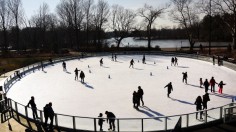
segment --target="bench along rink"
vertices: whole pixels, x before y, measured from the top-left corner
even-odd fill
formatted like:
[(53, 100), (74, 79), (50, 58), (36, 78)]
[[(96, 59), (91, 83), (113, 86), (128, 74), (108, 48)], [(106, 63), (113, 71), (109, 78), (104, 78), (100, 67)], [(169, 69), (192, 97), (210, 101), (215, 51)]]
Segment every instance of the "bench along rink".
[[(143, 55), (117, 55), (117, 62), (111, 60), (111, 56), (90, 57), (76, 60), (66, 61), (67, 71), (63, 71), (62, 62), (47, 66), (43, 71), (40, 70), (33, 72), (16, 82), (7, 93), (8, 97), (26, 106), (31, 96), (35, 96), (35, 102), (38, 109), (42, 110), (46, 103), (51, 102), (55, 113), (76, 116), (75, 120), (77, 129), (94, 130), (94, 120), (89, 118), (78, 118), (81, 117), (98, 117), (99, 113), (103, 113), (103, 117), (106, 118), (105, 111), (110, 111), (114, 113), (119, 120), (119, 125), (120, 131), (140, 131), (143, 123), (143, 127), (145, 131), (158, 130), (163, 130), (165, 126), (165, 119), (167, 122), (167, 129), (173, 129), (180, 116), (164, 118), (162, 116), (167, 116), (191, 113), (196, 111), (196, 106), (194, 103), (197, 97), (205, 94), (205, 89), (199, 87), (199, 79), (202, 78), (204, 83), (205, 79), (211, 80), (212, 75), (218, 83), (222, 80), (225, 84), (223, 90), (223, 94), (218, 94), (218, 88), (216, 84), (216, 93), (211, 93), (210, 88), (208, 92), (210, 95), (210, 102), (208, 102), (208, 109), (231, 103), (232, 97), (236, 95), (236, 72), (223, 66), (213, 65), (212, 63), (188, 58), (178, 57), (178, 66), (171, 66), (171, 56), (146, 55), (146, 64), (141, 63)], [(145, 105), (140, 107), (139, 110), (133, 108), (132, 96), (133, 92), (138, 90), (140, 85), (144, 92), (143, 98)], [(58, 115), (58, 125), (66, 127), (73, 128), (73, 122), (71, 117)], [(75, 67), (85, 72), (85, 83), (80, 83), (80, 78), (76, 82), (74, 73)], [(219, 113), (220, 109), (215, 109), (208, 113), (208, 121), (212, 120), (219, 119)], [(189, 125), (200, 124), (204, 121), (197, 120), (194, 113), (189, 115)], [(170, 82), (172, 82), (173, 90), (168, 99), (167, 95), (167, 88), (163, 88)], [(188, 72), (188, 84), (182, 83), (182, 72)], [(134, 59), (134, 68), (129, 68), (131, 58)], [(103, 130), (107, 130), (108, 126), (106, 122), (104, 122)], [(103, 57), (103, 66), (100, 66), (99, 60)], [(24, 107), (18, 107), (19, 111), (25, 112)], [(186, 122), (186, 119), (183, 115), (182, 122)], [(29, 109), (29, 116), (32, 117), (31, 111)], [(158, 118), (153, 119), (154, 116)]]

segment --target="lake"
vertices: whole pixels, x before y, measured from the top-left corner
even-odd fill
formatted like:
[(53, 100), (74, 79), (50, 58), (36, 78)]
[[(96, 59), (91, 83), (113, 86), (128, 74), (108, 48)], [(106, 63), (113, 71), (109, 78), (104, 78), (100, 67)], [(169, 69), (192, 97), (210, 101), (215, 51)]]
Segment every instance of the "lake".
[[(151, 47), (154, 47), (159, 46), (161, 48), (174, 48), (189, 47), (189, 41), (185, 39), (186, 40), (152, 40), (151, 43)], [(130, 37), (123, 39), (121, 42), (120, 47), (147, 47), (148, 40), (137, 40), (132, 38), (134, 37)], [(212, 42), (211, 45), (214, 46), (227, 46), (227, 45), (232, 42)], [(109, 47), (113, 45), (114, 46), (116, 46), (117, 45), (113, 37), (112, 39), (108, 39), (107, 42), (109, 43)], [(207, 42), (196, 42), (194, 46), (197, 47), (201, 44), (204, 46), (208, 46), (210, 44)]]

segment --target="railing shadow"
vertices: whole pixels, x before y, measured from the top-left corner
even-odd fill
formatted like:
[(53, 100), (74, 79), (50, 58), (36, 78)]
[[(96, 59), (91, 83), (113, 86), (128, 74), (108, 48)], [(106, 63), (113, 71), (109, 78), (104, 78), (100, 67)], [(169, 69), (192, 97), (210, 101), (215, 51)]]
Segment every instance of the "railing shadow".
[(190, 105), (195, 105), (195, 104), (185, 101), (173, 98), (169, 97), (174, 101), (178, 101), (178, 102)]

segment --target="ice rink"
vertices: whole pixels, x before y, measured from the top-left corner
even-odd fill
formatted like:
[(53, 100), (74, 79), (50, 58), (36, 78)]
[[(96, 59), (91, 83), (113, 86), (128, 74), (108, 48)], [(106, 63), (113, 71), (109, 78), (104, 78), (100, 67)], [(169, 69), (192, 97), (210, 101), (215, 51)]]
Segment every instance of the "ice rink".
[[(197, 109), (194, 103), (197, 96), (201, 96), (205, 93), (205, 89), (199, 87), (199, 78), (211, 80), (212, 75), (218, 83), (222, 80), (226, 84), (223, 89), (223, 94), (218, 94), (218, 92), (212, 93), (209, 91), (211, 100), (208, 104), (208, 109), (230, 103), (232, 96), (236, 96), (236, 72), (223, 66), (214, 65), (211, 63), (193, 59), (178, 57), (178, 66), (171, 66), (171, 57), (151, 55), (146, 55), (146, 64), (142, 64), (142, 55), (119, 55), (116, 62), (111, 60), (111, 56), (107, 56), (93, 57), (68, 61), (66, 61), (67, 71), (63, 71), (62, 63), (57, 63), (53, 65), (45, 67), (44, 71), (39, 70), (24, 77), (16, 82), (7, 93), (7, 96), (20, 103), (26, 105), (30, 99), (31, 95), (35, 97), (35, 101), (38, 109), (42, 110), (46, 103), (51, 102), (53, 103), (53, 108), (56, 113), (78, 116), (93, 117), (97, 117), (99, 113), (103, 113), (106, 111), (110, 111), (114, 113), (117, 118), (139, 118), (165, 116), (187, 113), (193, 112)], [(143, 99), (144, 99), (145, 107), (140, 107), (139, 111), (133, 108), (132, 97), (133, 91), (138, 91), (138, 86), (141, 86), (144, 92)], [(81, 83), (80, 80), (76, 81), (74, 72), (75, 68), (84, 71), (85, 75), (85, 83)], [(172, 81), (173, 89), (169, 99), (167, 96), (167, 89), (163, 87), (167, 84)], [(182, 72), (188, 72), (188, 84), (182, 83)], [(131, 58), (135, 60), (134, 68), (129, 68)], [(99, 60), (103, 58), (104, 66), (100, 66)], [(216, 91), (218, 91), (218, 87), (216, 85)]]

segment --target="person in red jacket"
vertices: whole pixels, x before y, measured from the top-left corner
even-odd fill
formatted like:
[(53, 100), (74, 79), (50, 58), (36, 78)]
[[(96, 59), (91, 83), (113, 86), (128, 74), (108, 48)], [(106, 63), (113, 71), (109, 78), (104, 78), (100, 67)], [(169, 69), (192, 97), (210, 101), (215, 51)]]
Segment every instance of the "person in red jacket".
[(210, 81), (211, 92), (215, 92), (215, 86), (216, 82), (213, 76)]

